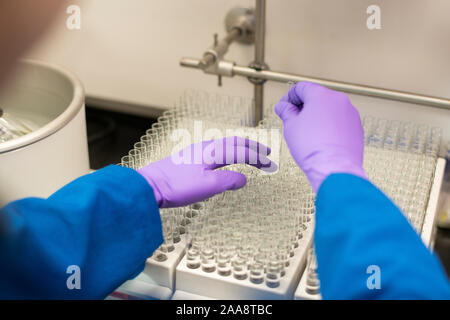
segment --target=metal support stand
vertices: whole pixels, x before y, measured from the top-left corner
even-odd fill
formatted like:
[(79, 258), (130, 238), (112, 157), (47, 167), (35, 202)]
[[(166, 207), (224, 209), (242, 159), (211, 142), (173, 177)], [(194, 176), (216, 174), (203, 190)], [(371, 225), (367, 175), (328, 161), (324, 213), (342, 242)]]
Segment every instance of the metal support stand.
[[(234, 75), (247, 77), (254, 86), (254, 99), (255, 103), (254, 116), (254, 124), (257, 125), (259, 121), (263, 119), (264, 89), (264, 83), (268, 80), (287, 83), (305, 81), (315, 82), (331, 89), (349, 93), (410, 103), (450, 110), (450, 99), (435, 97), (356, 84), (317, 78), (283, 72), (271, 71), (265, 62), (265, 22), (266, 0), (256, 0), (255, 9), (243, 8), (234, 8), (226, 16), (225, 24), (228, 35), (220, 41), (215, 41), (213, 48), (206, 51), (202, 59), (182, 58), (180, 62), (181, 66), (203, 70), (205, 73), (219, 76), (219, 85), (223, 76), (233, 77)], [(247, 67), (238, 65), (234, 62), (222, 60), (230, 44), (235, 41), (247, 44), (255, 43), (255, 60)]]
[[(257, 0), (256, 2), (255, 15), (256, 13), (255, 26), (255, 59), (249, 66), (249, 67), (259, 71), (270, 69), (265, 62), (265, 16), (266, 0)], [(264, 101), (264, 84), (267, 80), (249, 77), (248, 80), (254, 84), (254, 124), (256, 125), (263, 119)]]

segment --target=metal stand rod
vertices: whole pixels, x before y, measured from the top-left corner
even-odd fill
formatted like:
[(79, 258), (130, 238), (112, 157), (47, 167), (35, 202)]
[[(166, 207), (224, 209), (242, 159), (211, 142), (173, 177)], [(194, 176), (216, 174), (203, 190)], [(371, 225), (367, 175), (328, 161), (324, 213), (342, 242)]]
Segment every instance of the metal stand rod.
[(265, 54), (265, 20), (266, 0), (256, 0), (255, 13), (255, 63), (264, 64)]
[[(265, 70), (259, 71), (249, 67), (235, 65), (234, 63), (229, 62), (225, 65), (232, 65), (222, 74), (228, 76), (235, 76), (235, 75), (259, 79), (268, 80), (286, 83), (291, 82), (295, 82), (308, 81), (318, 83), (331, 89), (348, 93), (385, 99), (428, 106), (450, 110), (450, 99), (429, 96), (368, 86), (311, 77), (300, 75), (281, 72)], [(181, 66), (199, 69), (199, 60), (191, 58), (183, 58), (180, 63)], [(219, 68), (218, 73), (222, 72)]]
[(417, 94), (387, 89), (336, 81), (299, 75), (266, 70), (260, 71), (251, 68), (238, 66), (233, 66), (233, 75), (237, 75), (287, 83), (288, 82), (297, 82), (306, 81), (318, 83), (331, 89), (348, 93), (393, 100), (398, 101), (429, 106), (446, 109), (450, 109), (450, 99), (428, 96)]
[(263, 119), (263, 112), (264, 92), (264, 86), (261, 84), (255, 84), (254, 87), (254, 126), (257, 126), (259, 122)]
[[(255, 13), (255, 59), (252, 65), (258, 69), (263, 69), (265, 65), (265, 20), (266, 0), (256, 0)], [(264, 94), (264, 81), (252, 81), (254, 84), (254, 113), (255, 127), (263, 118)]]

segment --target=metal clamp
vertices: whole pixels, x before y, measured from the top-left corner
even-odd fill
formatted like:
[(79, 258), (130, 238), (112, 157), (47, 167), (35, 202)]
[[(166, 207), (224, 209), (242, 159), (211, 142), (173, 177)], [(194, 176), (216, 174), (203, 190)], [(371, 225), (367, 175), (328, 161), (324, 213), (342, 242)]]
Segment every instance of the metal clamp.
[[(265, 63), (261, 63), (263, 64), (253, 61), (255, 62), (253, 62), (249, 64), (249, 68), (255, 69), (255, 71), (259, 71), (270, 70), (269, 66)], [(260, 85), (264, 84), (267, 80), (265, 79), (252, 77), (248, 77), (248, 79), (251, 83), (256, 85)]]
[(233, 71), (233, 69), (235, 65), (235, 63), (231, 61), (230, 61), (221, 60), (216, 63), (203, 70), (205, 73), (210, 74), (221, 76), (232, 77), (234, 76)]

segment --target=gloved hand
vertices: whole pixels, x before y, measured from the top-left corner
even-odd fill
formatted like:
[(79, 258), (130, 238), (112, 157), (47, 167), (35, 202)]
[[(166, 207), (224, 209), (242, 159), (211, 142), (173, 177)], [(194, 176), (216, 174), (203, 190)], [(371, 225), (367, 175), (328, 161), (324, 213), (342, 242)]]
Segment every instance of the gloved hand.
[(340, 92), (334, 91), (314, 83), (306, 82), (301, 82), (292, 87), (286, 96), (282, 98), (274, 109), (283, 122), (284, 137), (294, 160), (305, 173), (314, 191), (317, 192), (320, 186), (327, 176), (333, 173), (349, 173), (367, 179), (363, 166), (364, 134), (358, 111), (353, 106), (347, 96)]
[(245, 163), (263, 169), (273, 169), (274, 165), (266, 156), (271, 153), (269, 148), (254, 141), (238, 137), (228, 137), (223, 139), (205, 141), (201, 143), (194, 144), (169, 157), (148, 165), (138, 171), (148, 182), (152, 186), (159, 208), (166, 208), (182, 206), (198, 202), (228, 190), (236, 190), (246, 185), (246, 176), (234, 171), (218, 170), (213, 170), (230, 164)]

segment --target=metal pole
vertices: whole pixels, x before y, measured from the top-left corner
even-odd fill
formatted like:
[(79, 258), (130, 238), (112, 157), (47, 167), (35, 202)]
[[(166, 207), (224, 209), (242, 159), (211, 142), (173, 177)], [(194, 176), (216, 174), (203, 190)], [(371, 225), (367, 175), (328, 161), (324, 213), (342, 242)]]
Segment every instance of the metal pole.
[(260, 64), (264, 64), (265, 56), (265, 20), (266, 0), (256, 0), (255, 15), (255, 62)]
[(348, 93), (374, 97), (429, 106), (446, 109), (450, 109), (450, 100), (448, 99), (392, 90), (343, 82), (329, 80), (298, 75), (267, 70), (259, 71), (247, 67), (237, 66), (233, 66), (233, 75), (237, 75), (287, 83), (288, 82), (295, 82), (308, 81), (320, 84), (334, 90), (342, 91)]
[[(218, 72), (223, 71), (223, 75), (233, 76), (235, 75), (259, 79), (281, 82), (285, 83), (307, 81), (318, 83), (331, 89), (348, 93), (385, 99), (433, 107), (450, 110), (450, 99), (437, 97), (428, 96), (412, 93), (386, 89), (337, 81), (311, 77), (288, 73), (265, 70), (259, 71), (249, 67), (234, 65), (231, 61), (227, 65), (232, 65), (229, 70), (218, 70)], [(183, 58), (180, 63), (181, 66), (199, 69), (199, 60), (194, 58)]]
[[(265, 20), (266, 0), (256, 0), (255, 13), (255, 59), (251, 66), (258, 70), (263, 70), (266, 66), (264, 61), (265, 57)], [(254, 107), (254, 111), (255, 127), (263, 118), (264, 94), (264, 84), (265, 80), (261, 79), (250, 79), (254, 85), (254, 100), (255, 104)]]
[(264, 85), (262, 84), (255, 84), (254, 87), (254, 121), (253, 126), (257, 126), (259, 122), (263, 119), (263, 113), (264, 93)]

